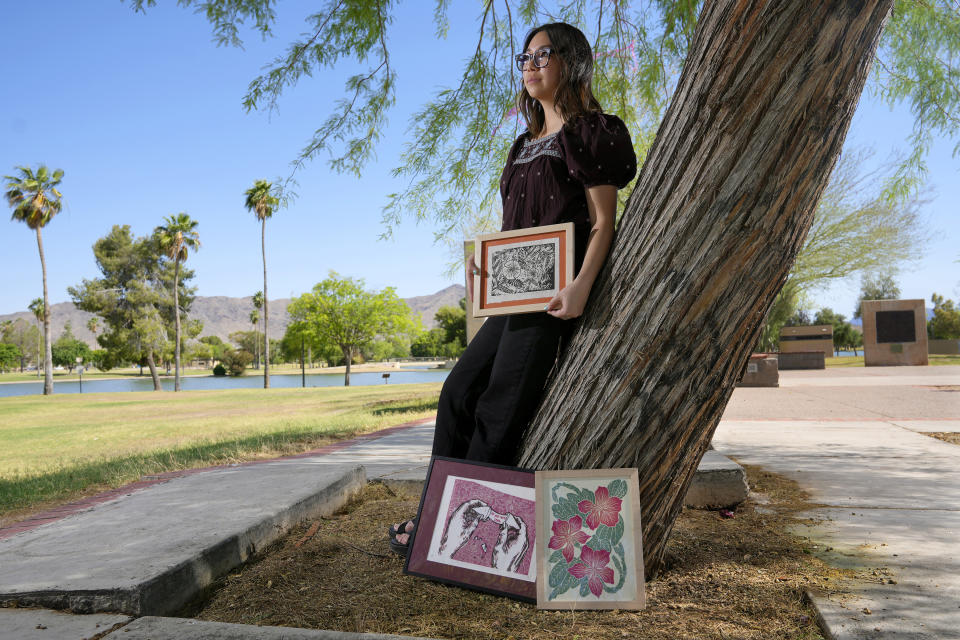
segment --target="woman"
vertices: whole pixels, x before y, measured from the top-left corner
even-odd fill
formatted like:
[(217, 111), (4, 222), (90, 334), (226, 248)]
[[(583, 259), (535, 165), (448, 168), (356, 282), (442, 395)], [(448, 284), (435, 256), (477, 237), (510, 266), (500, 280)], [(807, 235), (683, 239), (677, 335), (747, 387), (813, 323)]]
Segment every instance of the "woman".
[[(546, 305), (543, 313), (488, 317), (447, 378), (441, 391), (432, 454), (441, 456), (508, 465), (513, 463), (524, 431), (540, 401), (547, 376), (563, 342), (575, 326), (570, 321), (583, 313), (590, 290), (607, 256), (613, 238), (617, 189), (629, 184), (636, 172), (636, 160), (627, 128), (617, 116), (604, 114), (592, 92), (593, 54), (584, 34), (566, 23), (553, 23), (534, 28), (525, 38), (523, 52), (515, 57), (524, 79), (517, 104), (529, 127), (512, 145), (500, 182), (504, 231), (573, 221), (575, 232), (575, 279)], [(390, 547), (404, 555), (416, 522), (409, 520), (390, 527)], [(469, 297), (473, 298), (472, 281), (477, 269), (472, 255), (467, 262)]]

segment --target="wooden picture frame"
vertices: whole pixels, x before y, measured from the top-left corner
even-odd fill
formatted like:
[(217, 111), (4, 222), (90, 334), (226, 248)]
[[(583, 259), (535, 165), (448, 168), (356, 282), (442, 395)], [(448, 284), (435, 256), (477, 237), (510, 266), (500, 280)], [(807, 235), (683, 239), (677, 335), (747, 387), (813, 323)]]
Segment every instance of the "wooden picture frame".
[(537, 571), (535, 548), (536, 534), (535, 477), (533, 472), (516, 468), (435, 456), (431, 461), (418, 512), (416, 529), (410, 542), (404, 573), (535, 604)]
[(537, 583), (537, 607), (544, 609), (643, 609), (645, 605), (645, 589), (639, 493), (638, 469), (630, 468), (571, 471), (536, 471)]
[(558, 292), (574, 280), (574, 224), (569, 222), (526, 229), (479, 235), (475, 242), (475, 261), (480, 273), (474, 275), (474, 292), (473, 309), (475, 317), (544, 311), (547, 304)]

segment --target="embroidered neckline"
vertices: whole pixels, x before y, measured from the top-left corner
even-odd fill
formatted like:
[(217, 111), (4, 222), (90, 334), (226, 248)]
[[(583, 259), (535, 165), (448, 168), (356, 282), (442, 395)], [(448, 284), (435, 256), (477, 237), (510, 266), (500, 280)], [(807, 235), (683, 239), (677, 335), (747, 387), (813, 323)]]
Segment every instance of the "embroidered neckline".
[(524, 146), (542, 143), (556, 136), (561, 130), (557, 130), (557, 131), (537, 139), (528, 139), (524, 141)]

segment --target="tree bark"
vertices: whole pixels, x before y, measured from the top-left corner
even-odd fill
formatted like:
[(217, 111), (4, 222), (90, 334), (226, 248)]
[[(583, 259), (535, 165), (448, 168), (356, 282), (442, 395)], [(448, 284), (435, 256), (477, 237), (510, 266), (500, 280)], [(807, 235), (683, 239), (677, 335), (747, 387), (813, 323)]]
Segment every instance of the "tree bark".
[(145, 357), (150, 371), (154, 387), (154, 391), (162, 391), (162, 390), (154, 358), (152, 351), (148, 351)]
[(176, 339), (175, 350), (175, 392), (180, 391), (181, 350), (181, 327), (178, 296), (178, 288), (179, 268), (180, 262), (178, 257), (175, 262), (174, 296), (175, 318), (175, 335)]
[(609, 261), (595, 284), (588, 309), (545, 392), (542, 404), (524, 438), (519, 465), (537, 469), (638, 467), (646, 576), (655, 578), (663, 561), (666, 542), (695, 472), (760, 333), (764, 316), (784, 283), (812, 221), (814, 209), (837, 159), (893, 0), (782, 2), (758, 0), (707, 0), (679, 83), (622, 218)]
[(42, 238), (41, 228), (38, 224), (36, 231), (38, 247), (42, 270), (42, 280), (44, 305), (43, 314), (44, 352), (44, 382), (43, 395), (50, 395), (54, 393), (54, 388), (52, 374), (53, 369), (52, 358), (51, 323), (49, 298), (48, 295), (47, 276)]
[(265, 252), (265, 229), (266, 217), (264, 217), (262, 223), (262, 232), (261, 237), (263, 264), (264, 280), (263, 286), (264, 319), (264, 389), (269, 388), (270, 384), (269, 361), (269, 351), (268, 322), (269, 308), (267, 286), (267, 266)]
[(352, 347), (341, 347), (345, 360), (346, 364), (345, 373), (345, 379), (344, 386), (350, 386), (351, 361), (352, 359)]

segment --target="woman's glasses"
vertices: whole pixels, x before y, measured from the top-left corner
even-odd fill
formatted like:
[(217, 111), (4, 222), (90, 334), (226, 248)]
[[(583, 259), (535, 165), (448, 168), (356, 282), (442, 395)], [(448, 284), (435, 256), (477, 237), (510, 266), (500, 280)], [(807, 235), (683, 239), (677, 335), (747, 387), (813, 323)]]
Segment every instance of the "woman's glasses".
[(528, 61), (532, 61), (533, 67), (539, 69), (547, 66), (552, 52), (551, 47), (543, 47), (532, 53), (523, 53), (516, 55), (516, 61), (518, 69), (522, 72)]

